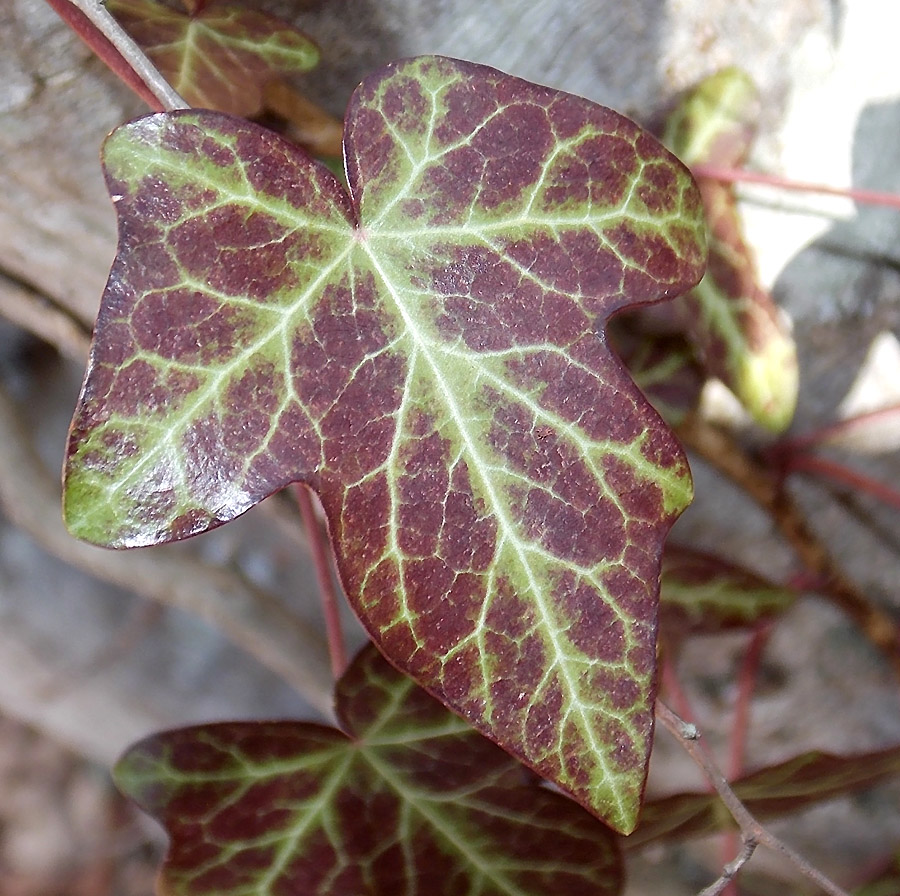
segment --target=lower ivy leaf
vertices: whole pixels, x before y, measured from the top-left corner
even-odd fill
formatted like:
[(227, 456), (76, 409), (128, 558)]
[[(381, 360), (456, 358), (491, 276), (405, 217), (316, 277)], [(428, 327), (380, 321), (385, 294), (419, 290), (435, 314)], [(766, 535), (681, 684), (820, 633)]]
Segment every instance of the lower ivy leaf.
[(165, 896), (362, 896), (459, 896), (576, 896), (616, 896), (623, 884), (617, 837), (572, 801), (526, 781), (522, 767), (390, 666), (371, 647), (364, 650), (337, 686), (337, 709), (344, 731), (296, 722), (219, 723), (157, 734), (132, 747), (117, 765), (115, 775), (120, 788), (164, 824), (171, 846), (160, 877)]
[(652, 738), (659, 552), (669, 527), (691, 497), (690, 473), (682, 450), (608, 347), (602, 329), (612, 312), (674, 295), (698, 282), (706, 257), (700, 196), (686, 168), (635, 123), (583, 99), (453, 59), (424, 57), (393, 64), (362, 82), (349, 104), (344, 137), (349, 196), (330, 172), (279, 136), (242, 121), (203, 111), (153, 115), (116, 130), (105, 144), (104, 165), (119, 217), (120, 245), (98, 318), (88, 373), (70, 433), (64, 504), (69, 529), (89, 541), (122, 548), (186, 537), (227, 521), (290, 482), (304, 481), (318, 492), (327, 515), (343, 584), (358, 616), (386, 655), (453, 710), (624, 833), (635, 826)]

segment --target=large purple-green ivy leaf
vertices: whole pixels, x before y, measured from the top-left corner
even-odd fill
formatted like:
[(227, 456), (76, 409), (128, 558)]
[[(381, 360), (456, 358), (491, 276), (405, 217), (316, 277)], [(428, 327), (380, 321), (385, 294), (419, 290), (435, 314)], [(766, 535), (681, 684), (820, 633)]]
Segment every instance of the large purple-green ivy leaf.
[(201, 111), (150, 116), (115, 131), (104, 147), (105, 169), (120, 221), (120, 247), (102, 303), (86, 380), (72, 426), (65, 482), (65, 514), (72, 532), (88, 541), (121, 547), (179, 539), (225, 522), (291, 481), (305, 481), (319, 493), (328, 518), (343, 584), (361, 620), (385, 654), (451, 708), (621, 831), (634, 827), (652, 736), (659, 553), (666, 532), (691, 495), (690, 475), (681, 449), (608, 348), (602, 327), (613, 310), (677, 294), (700, 278), (705, 260), (700, 196), (686, 169), (634, 123), (593, 103), (473, 64), (425, 56), (392, 65), (363, 82), (350, 102), (344, 140), (350, 196), (330, 173), (276, 135), (244, 122)]
[(156, 734), (129, 749), (114, 771), (118, 785), (163, 824), (170, 838), (170, 849), (161, 873), (160, 890), (168, 896), (362, 896), (459, 896), (615, 896), (623, 883), (617, 837), (573, 802), (527, 781), (521, 766), (391, 667), (371, 648), (366, 648), (337, 686), (337, 707), (343, 731), (299, 722), (252, 722), (211, 724)]

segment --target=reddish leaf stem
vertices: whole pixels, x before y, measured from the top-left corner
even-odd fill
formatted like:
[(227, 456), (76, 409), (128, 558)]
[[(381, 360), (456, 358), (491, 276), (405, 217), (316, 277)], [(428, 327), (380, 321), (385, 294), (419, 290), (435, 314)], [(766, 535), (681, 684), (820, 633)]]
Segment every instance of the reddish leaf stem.
[(173, 89), (137, 45), (98, 0), (46, 0), (49, 4), (72, 29), (115, 74), (155, 111), (188, 108), (187, 103)]
[(348, 661), (339, 608), (337, 592), (335, 588), (327, 538), (324, 532), (314, 506), (310, 489), (303, 484), (295, 484), (296, 498), (304, 527), (308, 535), (314, 567), (319, 585), (332, 671), (335, 681), (340, 679), (347, 667)]
[(731, 733), (728, 768), (729, 778), (734, 779), (743, 775), (748, 730), (752, 697), (756, 687), (762, 655), (770, 636), (773, 624), (771, 620), (765, 620), (755, 626), (750, 640), (744, 653), (738, 675), (738, 690)]
[(68, 0), (47, 0), (47, 2), (76, 34), (107, 66), (118, 78), (130, 88), (155, 111), (161, 111), (164, 107), (115, 47), (81, 10), (77, 8)]
[(665, 693), (677, 708), (678, 712), (682, 718), (693, 724), (697, 717), (693, 710), (689, 699), (681, 684), (674, 661), (670, 656), (664, 655), (660, 664), (662, 684)]
[(781, 177), (742, 169), (734, 169), (703, 164), (696, 164), (691, 169), (695, 177), (730, 183), (744, 182), (764, 185), (786, 190), (801, 192), (809, 192), (849, 198), (863, 204), (885, 206), (900, 210), (900, 195), (871, 190), (855, 188), (842, 188), (814, 183), (789, 180)]
[[(734, 781), (743, 774), (752, 698), (757, 682), (761, 658), (772, 628), (772, 622), (767, 620), (755, 626), (749, 643), (744, 653), (738, 675), (738, 690), (729, 745), (728, 778)], [(731, 856), (739, 855), (740, 844), (736, 832), (730, 831), (725, 836), (723, 846), (725, 861)], [(738, 896), (738, 887), (732, 879), (724, 884), (722, 892), (728, 896)]]
[(705, 774), (740, 829), (743, 843), (742, 852), (726, 870), (713, 887), (722, 882), (722, 888), (708, 890), (712, 893), (720, 893), (747, 860), (758, 845), (765, 846), (790, 860), (804, 876), (813, 881), (825, 892), (833, 896), (849, 896), (846, 892), (813, 867), (802, 857), (763, 827), (751, 814), (733, 791), (728, 782), (702, 743), (697, 727), (685, 722), (660, 701), (656, 702), (656, 716), (658, 721), (668, 729)]
[(895, 404), (890, 406), (866, 412), (826, 425), (807, 433), (784, 439), (777, 443), (774, 450), (780, 455), (789, 456), (795, 452), (841, 436), (848, 431), (852, 431), (855, 427), (887, 418), (900, 416), (900, 404)]
[(827, 548), (811, 528), (802, 512), (783, 485), (781, 472), (753, 457), (725, 430), (695, 416), (677, 427), (677, 433), (687, 446), (695, 450), (712, 466), (737, 485), (768, 514), (807, 570), (821, 579), (823, 594), (850, 616), (875, 646), (883, 652), (900, 675), (900, 640), (897, 626), (892, 618), (861, 593), (834, 560)]
[(900, 492), (886, 484), (853, 470), (842, 464), (804, 452), (798, 452), (788, 455), (785, 465), (785, 473), (797, 472), (826, 478), (838, 483), (849, 486), (855, 490), (868, 493), (886, 505), (900, 509)]

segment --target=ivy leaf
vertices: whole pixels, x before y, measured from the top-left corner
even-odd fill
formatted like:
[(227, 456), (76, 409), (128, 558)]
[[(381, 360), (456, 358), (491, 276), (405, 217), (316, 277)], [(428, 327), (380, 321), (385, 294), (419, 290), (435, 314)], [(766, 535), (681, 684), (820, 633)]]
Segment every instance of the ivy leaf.
[(726, 628), (746, 626), (787, 609), (797, 596), (792, 590), (772, 583), (752, 571), (717, 556), (669, 542), (663, 552), (660, 596), (663, 625), (694, 632), (713, 632)]
[(89, 369), (71, 430), (64, 503), (69, 529), (88, 541), (122, 547), (182, 538), (227, 521), (293, 480), (317, 490), (329, 521), (343, 584), (359, 618), (388, 657), (475, 726), (622, 831), (634, 827), (652, 735), (658, 560), (664, 535), (690, 497), (690, 476), (682, 451), (610, 351), (600, 329), (613, 310), (674, 294), (696, 282), (705, 264), (700, 196), (684, 167), (631, 121), (585, 100), (522, 81), (485, 67), (434, 56), (394, 64), (363, 82), (350, 102), (344, 140), (350, 197), (328, 171), (276, 135), (244, 122), (201, 111), (150, 116), (112, 133), (103, 158), (120, 220), (120, 244), (98, 319)]
[[(749, 811), (760, 821), (774, 819), (841, 795), (873, 786), (886, 777), (900, 774), (900, 746), (876, 752), (846, 757), (819, 751), (807, 752), (781, 763), (751, 773), (732, 783), (732, 789)], [(679, 839), (713, 833), (733, 827), (733, 819), (717, 796), (709, 793), (682, 793), (647, 803), (642, 812), (640, 826), (626, 842), (628, 847), (640, 847), (652, 841)]]
[[(685, 327), (710, 375), (718, 378), (735, 394), (754, 420), (777, 433), (787, 428), (793, 416), (798, 392), (798, 372), (795, 345), (782, 315), (769, 294), (760, 286), (754, 256), (745, 241), (733, 186), (703, 178), (699, 181), (710, 229), (709, 265), (701, 284), (678, 300)], [(744, 163), (752, 143), (759, 100), (751, 78), (737, 68), (728, 68), (703, 81), (675, 110), (666, 125), (664, 141), (688, 166), (703, 164), (732, 168)]]
[(268, 82), (280, 75), (301, 73), (316, 66), (320, 52), (307, 36), (289, 24), (268, 14), (236, 5), (219, 5), (186, 15), (155, 0), (104, 0), (107, 9), (144, 50), (173, 87), (190, 105), (213, 109), (239, 116), (254, 117), (263, 110), (263, 92)]
[(523, 768), (391, 667), (372, 648), (365, 649), (338, 684), (336, 698), (343, 731), (299, 722), (216, 723), (156, 734), (132, 747), (115, 767), (118, 786), (161, 822), (171, 838), (160, 887), (169, 896), (268, 896), (283, 892), (331, 896), (443, 894), (479, 896), (544, 896), (549, 893), (585, 896), (615, 896), (623, 884), (617, 837), (570, 800), (526, 781)]
[(655, 331), (646, 324), (643, 314), (618, 316), (610, 327), (610, 340), (617, 353), (623, 360), (636, 383), (655, 409), (670, 426), (680, 425), (698, 405), (704, 382), (703, 369), (697, 361), (693, 348), (681, 334)]

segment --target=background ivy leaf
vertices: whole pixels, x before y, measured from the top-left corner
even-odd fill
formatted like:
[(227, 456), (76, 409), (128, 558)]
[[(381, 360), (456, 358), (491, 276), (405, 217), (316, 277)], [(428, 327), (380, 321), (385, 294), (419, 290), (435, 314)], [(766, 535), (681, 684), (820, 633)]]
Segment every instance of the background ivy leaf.
[(704, 372), (696, 357), (693, 347), (681, 333), (655, 331), (643, 315), (637, 313), (619, 316), (612, 321), (609, 334), (611, 343), (628, 368), (630, 374), (650, 403), (669, 425), (678, 426), (698, 406), (704, 382)]
[(129, 749), (114, 771), (118, 786), (163, 824), (171, 840), (160, 883), (167, 896), (271, 896), (281, 893), (329, 896), (442, 894), (480, 896), (544, 896), (548, 893), (611, 896), (620, 892), (622, 877), (617, 838), (572, 801), (525, 781), (524, 769), (390, 666), (371, 648), (365, 649), (338, 684), (336, 698), (343, 731), (297, 722), (219, 723), (156, 734)]
[[(900, 774), (900, 746), (876, 752), (846, 757), (819, 751), (807, 752), (781, 763), (753, 772), (732, 783), (732, 789), (749, 811), (760, 821), (777, 818), (834, 797), (873, 786), (886, 777)], [(639, 827), (626, 842), (629, 847), (640, 847), (651, 841), (704, 835), (731, 828), (734, 824), (732, 817), (716, 795), (707, 793), (682, 793), (649, 802), (644, 806)]]
[(277, 136), (238, 120), (197, 112), (150, 116), (113, 133), (104, 150), (106, 173), (120, 219), (120, 244), (98, 320), (89, 369), (73, 423), (65, 485), (65, 512), (72, 532), (94, 542), (125, 547), (185, 537), (226, 521), (293, 480), (317, 489), (329, 520), (342, 580), (359, 617), (387, 656), (451, 708), (622, 831), (634, 827), (652, 735), (658, 558), (664, 536), (690, 496), (689, 472), (681, 449), (608, 348), (601, 328), (614, 310), (672, 295), (698, 281), (705, 261), (700, 195), (684, 167), (633, 122), (590, 102), (479, 66), (433, 56), (391, 65), (362, 83), (350, 103), (344, 138), (351, 199), (329, 172)]
[(774, 584), (750, 570), (714, 555), (669, 542), (663, 551), (660, 596), (660, 608), (664, 627), (679, 631), (712, 632), (725, 628), (746, 626), (787, 609), (797, 596), (791, 589)]
[(254, 117), (263, 111), (263, 92), (267, 84), (280, 75), (301, 73), (315, 67), (319, 59), (319, 50), (304, 33), (274, 16), (239, 5), (215, 4), (191, 14), (184, 14), (155, 0), (105, 0), (106, 7), (144, 50), (177, 92), (192, 106), (214, 109), (238, 116)]
[[(733, 185), (703, 178), (699, 181), (710, 230), (709, 267), (700, 284), (678, 300), (684, 326), (709, 374), (723, 381), (757, 422), (774, 431), (784, 431), (793, 417), (798, 392), (798, 372), (795, 345), (784, 319), (768, 292), (760, 286), (753, 255), (744, 238)], [(664, 141), (687, 165), (708, 164), (729, 169), (745, 163), (754, 135), (759, 102), (755, 86), (747, 74), (737, 68), (728, 68), (706, 79), (686, 97), (667, 122)]]

